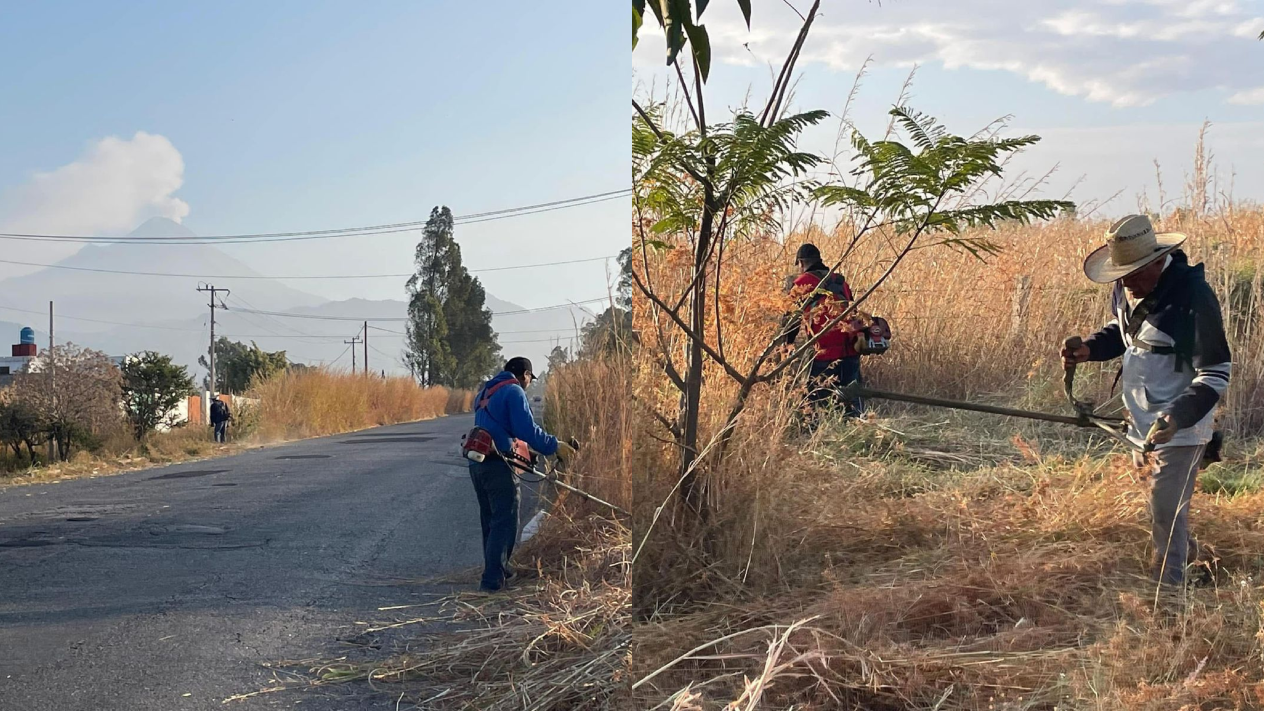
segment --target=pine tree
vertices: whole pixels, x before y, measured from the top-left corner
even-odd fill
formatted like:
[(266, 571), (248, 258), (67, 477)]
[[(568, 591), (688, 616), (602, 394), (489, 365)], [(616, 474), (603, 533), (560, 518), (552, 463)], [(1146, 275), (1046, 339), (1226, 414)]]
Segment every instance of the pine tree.
[(486, 294), (480, 282), (463, 267), (460, 249), (453, 237), (453, 217), (448, 207), (435, 207), (415, 251), (416, 273), (408, 280), (407, 287), (410, 298), (405, 359), (415, 378), (423, 385), (439, 385), (461, 388), (475, 388), (495, 368), (500, 353), (491, 322), (491, 311), (485, 307)]

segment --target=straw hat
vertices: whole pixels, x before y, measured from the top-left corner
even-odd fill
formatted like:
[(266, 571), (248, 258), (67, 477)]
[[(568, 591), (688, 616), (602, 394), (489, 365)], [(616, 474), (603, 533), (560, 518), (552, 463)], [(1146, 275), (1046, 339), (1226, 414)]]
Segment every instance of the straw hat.
[(1144, 215), (1130, 215), (1116, 222), (1106, 233), (1107, 244), (1092, 252), (1085, 260), (1083, 268), (1087, 278), (1098, 283), (1109, 283), (1127, 276), (1166, 255), (1185, 241), (1186, 235), (1179, 233), (1156, 233), (1149, 217)]

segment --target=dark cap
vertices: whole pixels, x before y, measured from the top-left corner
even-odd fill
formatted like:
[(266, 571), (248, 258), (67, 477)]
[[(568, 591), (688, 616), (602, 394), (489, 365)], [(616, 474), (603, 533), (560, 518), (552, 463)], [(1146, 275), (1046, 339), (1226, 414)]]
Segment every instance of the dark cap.
[(798, 249), (796, 255), (796, 262), (801, 261), (808, 261), (815, 262), (821, 260), (821, 254), (819, 250), (814, 244), (808, 243), (803, 243)]
[(531, 361), (525, 357), (518, 356), (510, 359), (504, 366), (504, 370), (512, 373), (519, 378), (523, 377), (525, 373), (530, 372), (534, 378), (534, 372), (532, 366)]

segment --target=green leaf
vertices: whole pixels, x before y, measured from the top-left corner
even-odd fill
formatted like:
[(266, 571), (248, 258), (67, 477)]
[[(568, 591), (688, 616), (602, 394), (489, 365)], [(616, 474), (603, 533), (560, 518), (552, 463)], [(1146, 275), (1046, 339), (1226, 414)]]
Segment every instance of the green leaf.
[[(751, 19), (751, 4), (750, 0), (737, 0), (741, 9), (749, 32)], [(1264, 38), (1263, 34), (1261, 38)]]
[(874, 205), (874, 200), (866, 191), (848, 186), (824, 186), (813, 191), (814, 196), (821, 200), (822, 205), (829, 206), (840, 204), (852, 205), (859, 207), (870, 207)]
[(689, 38), (694, 59), (700, 72), (703, 83), (708, 80), (711, 56), (708, 34), (704, 26), (689, 23), (685, 28)]
[(697, 0), (697, 5), (696, 16), (699, 21), (702, 15), (709, 3), (709, 0)]
[(643, 23), (643, 17), (645, 0), (633, 0), (633, 5), (632, 9), (633, 15), (632, 38), (632, 46), (635, 51), (636, 45), (637, 47), (639, 30)]
[(686, 43), (685, 29), (692, 24), (691, 13), (691, 8), (689, 0), (652, 0), (662, 2), (662, 15), (659, 20), (664, 23), (667, 41), (667, 64), (672, 65), (675, 61), (677, 55)]

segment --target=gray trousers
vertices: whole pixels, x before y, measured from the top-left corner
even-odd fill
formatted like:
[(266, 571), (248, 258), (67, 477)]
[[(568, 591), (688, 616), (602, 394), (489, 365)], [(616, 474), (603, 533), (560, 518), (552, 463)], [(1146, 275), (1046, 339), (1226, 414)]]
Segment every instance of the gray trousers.
[[(1177, 585), (1183, 584), (1186, 566), (1198, 558), (1198, 545), (1191, 533), (1188, 519), (1190, 504), (1205, 445), (1160, 448), (1153, 453), (1151, 503), (1154, 555), (1152, 563), (1154, 578), (1162, 583)], [(1144, 455), (1134, 454), (1134, 461), (1140, 466), (1144, 465)]]

